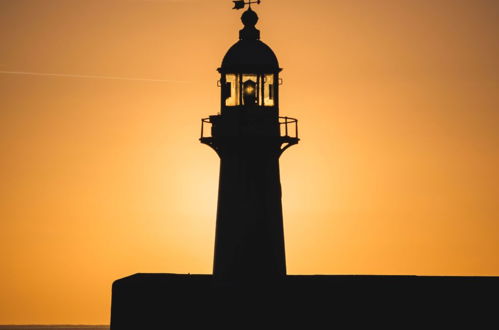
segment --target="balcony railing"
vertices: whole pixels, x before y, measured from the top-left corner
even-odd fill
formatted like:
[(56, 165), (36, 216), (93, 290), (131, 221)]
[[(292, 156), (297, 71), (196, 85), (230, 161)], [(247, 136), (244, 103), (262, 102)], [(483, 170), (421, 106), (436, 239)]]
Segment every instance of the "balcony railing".
[[(282, 138), (293, 139), (298, 139), (298, 120), (294, 118), (288, 117), (279, 117), (279, 123), (280, 135)], [(201, 140), (206, 139), (212, 138), (212, 134), (211, 129), (213, 124), (209, 118), (205, 118), (201, 120)]]
[[(205, 139), (206, 138), (211, 138), (212, 136), (211, 132), (212, 124), (210, 118), (204, 118), (200, 121), (202, 121), (201, 128), (201, 140)], [(208, 134), (206, 134), (207, 132), (208, 130)]]
[(288, 117), (279, 117), (280, 131), (281, 137), (292, 138), (297, 139), (298, 137), (298, 120), (294, 118)]

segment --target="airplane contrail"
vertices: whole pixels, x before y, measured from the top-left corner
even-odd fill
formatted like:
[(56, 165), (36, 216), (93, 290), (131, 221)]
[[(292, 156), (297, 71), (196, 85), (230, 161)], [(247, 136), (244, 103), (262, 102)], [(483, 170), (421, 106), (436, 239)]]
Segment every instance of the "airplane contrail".
[(49, 73), (35, 72), (13, 71), (0, 71), (0, 74), (23, 75), (39, 76), (56, 77), (69, 78), (92, 79), (120, 80), (129, 81), (139, 81), (150, 82), (173, 83), (190, 83), (190, 81), (177, 80), (155, 79), (142, 78), (122, 77), (111, 76), (89, 75), (71, 74)]

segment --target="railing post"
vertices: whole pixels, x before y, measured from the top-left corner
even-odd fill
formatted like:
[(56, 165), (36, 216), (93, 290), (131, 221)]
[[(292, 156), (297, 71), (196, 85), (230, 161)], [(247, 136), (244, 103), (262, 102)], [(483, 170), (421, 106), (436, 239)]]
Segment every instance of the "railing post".
[(285, 135), (287, 138), (288, 134), (288, 117), (284, 117), (285, 119)]
[(204, 119), (200, 120), (202, 121), (201, 128), (201, 138), (205, 137), (204, 136)]

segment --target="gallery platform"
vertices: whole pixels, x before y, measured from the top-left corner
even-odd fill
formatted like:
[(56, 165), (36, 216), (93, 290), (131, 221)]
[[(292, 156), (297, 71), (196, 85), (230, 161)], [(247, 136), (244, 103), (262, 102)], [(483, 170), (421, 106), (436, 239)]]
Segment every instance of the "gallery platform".
[[(112, 292), (111, 330), (134, 329), (196, 329), (200, 328), (247, 329), (278, 329), (291, 328), (296, 329), (353, 328), (364, 323), (383, 325), (392, 324), (404, 329), (411, 325), (427, 326), (429, 321), (433, 326), (454, 324), (467, 325), (486, 323), (498, 325), (499, 320), (499, 277), (459, 277), (335, 275), (319, 276), (289, 275), (279, 280), (265, 282), (248, 280), (236, 282), (221, 282), (208, 275), (144, 274), (136, 274), (113, 282)], [(348, 327), (340, 326), (347, 321)]]

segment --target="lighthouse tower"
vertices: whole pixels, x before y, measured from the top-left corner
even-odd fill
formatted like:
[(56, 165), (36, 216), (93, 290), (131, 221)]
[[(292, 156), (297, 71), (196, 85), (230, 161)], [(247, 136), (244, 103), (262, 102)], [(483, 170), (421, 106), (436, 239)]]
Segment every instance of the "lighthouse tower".
[(213, 274), (216, 279), (229, 280), (240, 280), (245, 278), (260, 279), (277, 279), (286, 275), (285, 251), (279, 165), (279, 158), (285, 150), (299, 141), (297, 119), (279, 116), (279, 102), (280, 68), (277, 58), (272, 49), (260, 40), (260, 31), (255, 28), (259, 16), (249, 7), (241, 17), (244, 27), (239, 33), (239, 40), (227, 52), (218, 71), (220, 75), (219, 85), (221, 90), (221, 112), (202, 120), (201, 142), (211, 147), (220, 156), (220, 172)]

